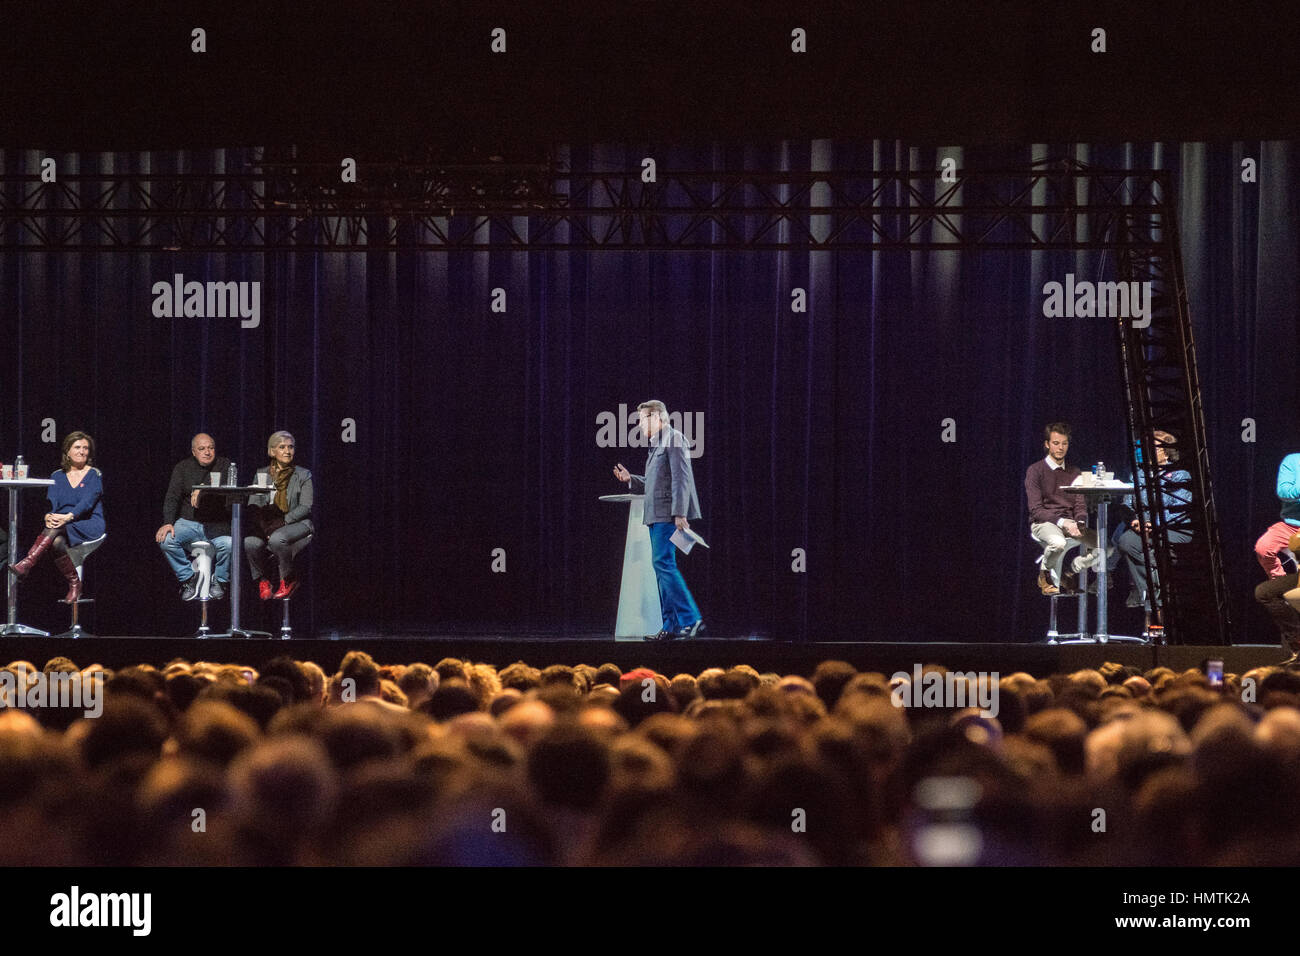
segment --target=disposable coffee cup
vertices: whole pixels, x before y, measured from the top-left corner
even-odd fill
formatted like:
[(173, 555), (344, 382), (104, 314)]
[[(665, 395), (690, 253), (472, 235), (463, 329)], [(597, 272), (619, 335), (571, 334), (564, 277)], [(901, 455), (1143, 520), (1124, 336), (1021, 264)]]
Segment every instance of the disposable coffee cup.
[(257, 481), (258, 487), (269, 487), (269, 474), (262, 472), (257, 475)]
[(216, 487), (220, 485), (221, 481), (221, 476), (220, 472), (213, 472), (208, 474), (211, 487)]
[(13, 466), (7, 464), (0, 467), (0, 478), (6, 480), (10, 480), (14, 478)]
[(16, 466), (14, 474), (15, 479), (24, 480), (28, 478), (28, 465), (24, 464), (20, 466)]

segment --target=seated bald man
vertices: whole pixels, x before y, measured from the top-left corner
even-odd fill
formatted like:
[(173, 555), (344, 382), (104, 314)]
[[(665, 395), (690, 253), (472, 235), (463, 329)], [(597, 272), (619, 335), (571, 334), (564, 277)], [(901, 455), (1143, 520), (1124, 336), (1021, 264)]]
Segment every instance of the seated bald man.
[(198, 597), (199, 582), (192, 565), (189, 550), (194, 541), (205, 540), (213, 545), (216, 552), (210, 596), (213, 600), (223, 598), (230, 573), (231, 532), (229, 502), (214, 495), (199, 496), (193, 487), (208, 484), (211, 473), (219, 473), (224, 481), (230, 460), (216, 455), (215, 442), (209, 434), (201, 433), (194, 436), (191, 446), (191, 456), (177, 463), (173, 470), (163, 504), (163, 524), (156, 533), (155, 538), (181, 585), (181, 600), (190, 601)]

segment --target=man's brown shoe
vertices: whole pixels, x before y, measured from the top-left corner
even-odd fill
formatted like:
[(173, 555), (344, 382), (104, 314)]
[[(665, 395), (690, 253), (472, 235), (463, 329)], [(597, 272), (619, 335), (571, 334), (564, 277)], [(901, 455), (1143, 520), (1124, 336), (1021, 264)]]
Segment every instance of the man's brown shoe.
[(1042, 594), (1046, 596), (1052, 595), (1060, 593), (1060, 589), (1052, 583), (1046, 571), (1041, 569), (1038, 576), (1038, 585)]

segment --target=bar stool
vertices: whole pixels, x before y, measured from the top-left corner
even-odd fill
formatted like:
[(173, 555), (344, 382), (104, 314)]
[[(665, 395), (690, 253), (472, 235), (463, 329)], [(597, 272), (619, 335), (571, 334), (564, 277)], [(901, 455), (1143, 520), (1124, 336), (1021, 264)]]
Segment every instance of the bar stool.
[[(1087, 633), (1087, 605), (1086, 600), (1088, 583), (1087, 579), (1088, 569), (1085, 568), (1078, 573), (1079, 590), (1069, 593), (1058, 593), (1047, 596), (1050, 602), (1049, 627), (1047, 634), (1047, 644), (1055, 644), (1059, 638), (1073, 639), (1080, 638)], [(1058, 629), (1058, 614), (1057, 603), (1059, 599), (1078, 599), (1077, 610), (1077, 630), (1073, 633), (1059, 634)]]
[[(292, 638), (292, 632), (290, 622), (290, 605), (291, 597), (281, 598), (282, 608), (282, 625), (280, 629), (280, 639), (285, 640)], [(294, 559), (312, 540), (314, 535), (309, 535), (292, 545), (291, 555)]]
[[(96, 539), (90, 540), (78, 545), (69, 547), (67, 552), (76, 570), (78, 578), (83, 578), (83, 566), (86, 558), (103, 544), (106, 538), (106, 534)], [(79, 608), (81, 604), (93, 604), (95, 599), (83, 597), (70, 604), (71, 612), (71, 625), (69, 630), (55, 636), (75, 639), (85, 636), (94, 636), (82, 630), (79, 621)]]
[[(1048, 645), (1057, 643), (1058, 639), (1075, 640), (1082, 640), (1087, 631), (1087, 579), (1088, 569), (1084, 568), (1078, 574), (1079, 588), (1077, 592), (1049, 594), (1049, 625), (1046, 637)], [(1058, 611), (1057, 602), (1062, 599), (1078, 599), (1077, 610), (1077, 631), (1072, 633), (1061, 634), (1058, 629)], [(1072, 547), (1067, 549), (1062, 561), (1062, 570), (1071, 559), (1070, 554)], [(1043, 568), (1044, 554), (1040, 554), (1035, 561), (1036, 567)], [(1040, 544), (1037, 539), (1031, 534), (1031, 538), (1036, 544)]]
[(191, 565), (198, 579), (197, 595), (201, 605), (201, 619), (199, 628), (194, 637), (201, 639), (208, 637), (210, 632), (208, 621), (208, 610), (215, 547), (207, 540), (199, 540), (192, 543), (189, 552), (192, 559)]

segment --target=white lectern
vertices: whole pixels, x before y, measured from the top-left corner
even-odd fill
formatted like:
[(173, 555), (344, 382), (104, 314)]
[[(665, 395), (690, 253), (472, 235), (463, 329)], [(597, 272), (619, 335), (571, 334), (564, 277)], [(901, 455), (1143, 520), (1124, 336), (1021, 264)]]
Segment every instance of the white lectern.
[(601, 501), (629, 504), (623, 569), (615, 629), (615, 638), (642, 638), (656, 634), (663, 628), (663, 619), (648, 527), (643, 523), (643, 509), (644, 495), (626, 493), (599, 497)]

